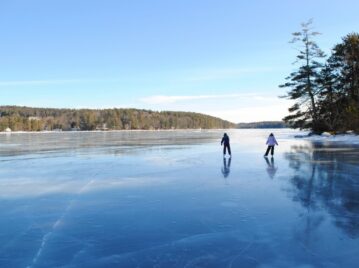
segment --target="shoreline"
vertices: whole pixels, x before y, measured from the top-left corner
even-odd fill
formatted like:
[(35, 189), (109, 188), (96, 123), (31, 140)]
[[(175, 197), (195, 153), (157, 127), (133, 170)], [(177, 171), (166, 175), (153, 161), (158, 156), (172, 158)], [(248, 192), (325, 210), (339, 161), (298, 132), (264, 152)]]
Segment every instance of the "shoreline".
[(49, 134), (68, 133), (104, 133), (125, 132), (164, 132), (185, 131), (199, 131), (197, 132), (203, 131), (224, 130), (222, 131), (231, 130), (236, 130), (235, 128), (231, 128), (229, 129), (168, 129), (148, 130), (141, 129), (121, 130), (89, 130), (69, 131), (16, 131), (6, 132), (4, 131), (0, 132), (0, 135), (9, 134)]
[(296, 139), (300, 139), (307, 140), (315, 142), (336, 142), (352, 144), (359, 144), (359, 135), (354, 133), (341, 134), (331, 135), (321, 134), (323, 135), (310, 135), (309, 133), (305, 135), (295, 135), (294, 138)]

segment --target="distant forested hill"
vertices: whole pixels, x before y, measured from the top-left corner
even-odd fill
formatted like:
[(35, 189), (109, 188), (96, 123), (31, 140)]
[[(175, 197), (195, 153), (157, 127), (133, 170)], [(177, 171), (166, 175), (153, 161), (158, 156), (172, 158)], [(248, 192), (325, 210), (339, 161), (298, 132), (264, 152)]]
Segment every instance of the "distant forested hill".
[(168, 111), (158, 112), (148, 110), (128, 109), (104, 109), (100, 110), (90, 109), (63, 109), (41, 108), (36, 108), (12, 106), (0, 106), (0, 131), (4, 131), (7, 127), (14, 131), (36, 131), (60, 129), (63, 130), (94, 130), (98, 129), (105, 130), (142, 129), (146, 130), (153, 129), (194, 129), (201, 128), (205, 129), (224, 128), (235, 128), (235, 124), (218, 118), (202, 114), (189, 112), (172, 112)]
[(237, 124), (237, 128), (284, 128), (289, 127), (282, 121), (264, 121), (262, 122), (242, 123)]

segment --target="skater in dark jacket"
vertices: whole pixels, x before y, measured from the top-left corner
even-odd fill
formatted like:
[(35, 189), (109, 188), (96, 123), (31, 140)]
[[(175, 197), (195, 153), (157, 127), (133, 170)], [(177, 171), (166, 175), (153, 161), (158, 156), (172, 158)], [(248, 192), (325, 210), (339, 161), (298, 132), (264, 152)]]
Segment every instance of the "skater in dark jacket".
[(266, 143), (268, 146), (268, 147), (264, 156), (268, 156), (268, 155), (271, 150), (271, 154), (273, 157), (274, 153), (274, 149), (275, 145), (279, 145), (278, 144), (273, 134), (274, 133), (271, 133), (268, 138)]
[(227, 149), (228, 151), (228, 152), (231, 158), (231, 154), (230, 143), (229, 137), (225, 132), (224, 135), (221, 141), (221, 145), (223, 145), (223, 155), (225, 158), (226, 152)]

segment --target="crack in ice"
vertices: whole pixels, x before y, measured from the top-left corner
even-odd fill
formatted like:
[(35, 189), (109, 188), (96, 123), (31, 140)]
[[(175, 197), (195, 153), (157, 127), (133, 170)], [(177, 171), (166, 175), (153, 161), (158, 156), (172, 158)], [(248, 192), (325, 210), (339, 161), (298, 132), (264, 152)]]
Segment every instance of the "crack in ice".
[[(47, 243), (47, 242), (53, 233), (60, 225), (63, 221), (63, 220), (72, 207), (76, 200), (75, 198), (74, 198), (67, 207), (61, 216), (52, 226), (51, 231), (50, 231), (44, 235), (42, 239), (41, 244), (34, 258), (33, 259), (31, 264), (26, 267), (27, 268), (31, 268), (35, 266), (41, 256), (44, 249)], [(94, 183), (94, 180), (91, 180), (85, 185), (81, 188), (77, 194), (77, 196), (82, 194), (90, 185)]]

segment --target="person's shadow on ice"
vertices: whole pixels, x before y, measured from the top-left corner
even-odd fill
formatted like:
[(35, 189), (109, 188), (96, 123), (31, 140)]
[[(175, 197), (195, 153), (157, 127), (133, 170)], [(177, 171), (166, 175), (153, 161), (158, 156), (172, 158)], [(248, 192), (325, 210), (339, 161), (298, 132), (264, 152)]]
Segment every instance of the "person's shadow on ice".
[(269, 159), (266, 157), (264, 157), (265, 160), (267, 164), (267, 168), (266, 170), (270, 178), (272, 179), (274, 178), (276, 173), (278, 169), (275, 165), (274, 163), (274, 159), (273, 156), (269, 162)]
[(231, 160), (231, 158), (228, 159), (228, 163), (227, 164), (227, 159), (225, 158), (223, 158), (223, 168), (222, 166), (221, 171), (225, 179), (229, 176), (230, 172)]

